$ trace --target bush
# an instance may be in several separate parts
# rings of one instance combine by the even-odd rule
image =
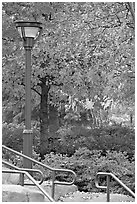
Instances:
[[[91,192],[96,192],[100,191],[95,187],[95,177],[97,172],[111,172],[119,178],[125,184],[134,191],[135,189],[135,162],[133,158],[132,161],[130,161],[126,152],[109,151],[106,151],[105,156],[102,155],[102,151],[98,150],[90,150],[85,147],[86,148],[79,148],[70,158],[66,155],[58,154],[56,154],[52,152],[49,154],[45,155],[45,159],[41,161],[43,163],[52,167],[57,168],[69,169],[73,170],[76,174],[77,175],[75,185],[78,185],[77,186],[80,191]],[[116,193],[125,193],[124,189],[116,182],[112,180],[111,183],[111,191],[115,192]],[[45,179],[46,180],[50,180],[51,178],[51,171],[48,170],[38,165],[34,165],[34,168],[39,169],[44,173]],[[56,179],[62,181],[70,181],[71,179],[71,174],[69,175],[65,173],[57,173],[56,175]],[[22,159],[19,159],[19,157],[14,155],[10,155],[10,162],[20,167],[22,167]],[[38,153],[37,155],[35,151],[34,150],[33,155],[36,160],[40,159]],[[106,183],[105,179],[103,179],[101,184],[105,185]],[[38,179],[38,175],[35,175],[35,179]]]
[[[70,126],[68,127],[61,127],[57,132],[53,139],[52,145],[48,144],[50,146],[46,147],[47,152],[54,151],[54,153],[59,154],[67,154],[68,156],[72,156],[75,152],[77,150],[80,148],[85,147],[89,149],[90,150],[102,150],[102,154],[104,154],[108,150],[120,151],[122,152],[126,151],[131,159],[132,159],[132,155],[134,155],[135,145],[135,131],[127,127],[115,126],[102,127],[102,128],[87,129],[86,127],[80,126]],[[22,125],[8,124],[4,123],[6,124],[3,124],[3,130],[2,143],[9,147],[10,147],[18,151],[22,151],[23,147],[23,132],[24,126]],[[35,129],[33,129],[33,136],[34,140],[33,142],[34,146],[34,150],[39,153],[40,151],[40,134],[39,130]]]
[[[22,126],[10,123],[11,124],[4,123],[2,127],[2,144],[3,144],[9,147],[14,149],[15,150],[20,152],[23,148],[23,128]]]
[[[65,128],[66,127],[60,128],[60,129],[57,133],[60,138],[60,152],[56,152],[59,153],[63,153],[69,155],[67,156],[72,156],[76,150],[80,149],[78,148],[86,147],[90,150],[103,150],[104,152],[107,150],[112,150],[125,152],[123,151],[127,151],[131,158],[134,153],[135,147],[135,134],[134,130],[127,127],[116,126],[100,127],[102,128],[87,129],[86,127],[82,127],[72,126],[73,127]]]
[[[9,123],[11,124],[4,123],[2,127],[2,144],[7,146],[8,147],[20,152],[23,150],[23,131],[25,128],[23,124],[17,124]],[[36,150],[37,150],[37,146],[39,146],[39,131],[35,129],[33,129],[33,144],[34,144],[33,148]]]
[[[75,185],[76,184],[77,185],[79,190],[82,191],[89,191],[87,192],[94,191],[98,191],[96,187],[95,186],[95,177],[96,173],[101,171],[106,172],[112,172],[130,188],[133,190],[135,189],[135,166],[134,161],[129,161],[126,152],[107,151],[106,156],[102,156],[102,154],[100,150],[92,150],[92,151],[86,148],[80,148],[75,152],[73,156],[69,157],[65,155],[51,153],[46,155],[44,160],[42,162],[49,165],[50,166],[58,168],[65,168],[73,170],[76,174],[77,176]],[[111,182],[112,190],[113,192],[122,193],[124,193],[123,187],[122,189],[117,182],[113,181]],[[70,180],[66,174],[62,173],[56,176],[56,179],[63,180],[63,181]],[[47,173],[47,171],[43,169],[40,170],[43,170],[45,175],[46,175],[46,179],[50,179],[51,175],[50,173]],[[104,179],[103,182],[105,182]]]

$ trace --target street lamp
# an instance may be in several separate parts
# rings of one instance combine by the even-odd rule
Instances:
[[[26,156],[32,157],[32,149],[33,133],[31,127],[31,51],[36,41],[40,35],[42,30],[42,24],[39,22],[21,21],[16,21],[15,24],[21,37],[23,41],[23,45],[25,50],[26,66],[25,75],[25,95],[26,93],[25,100],[25,128],[23,132],[23,154],[28,155]],[[23,167],[26,168],[32,168],[32,162],[26,159],[23,159]]]

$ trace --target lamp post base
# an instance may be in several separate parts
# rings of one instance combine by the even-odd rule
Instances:
[[[33,132],[34,131],[25,129],[23,132],[23,154],[27,156],[32,158],[32,145],[33,141],[32,143],[33,139]],[[23,158],[23,167],[26,168],[32,169],[32,162],[30,160]]]

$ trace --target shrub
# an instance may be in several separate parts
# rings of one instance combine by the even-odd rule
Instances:
[[[23,150],[23,131],[25,128],[23,124],[19,124],[9,123],[11,124],[4,123],[2,127],[2,144],[7,146],[8,147],[20,152]],[[33,129],[33,143],[34,145],[33,147],[36,151],[39,144],[39,131],[35,129]]]
[[[60,151],[56,153],[65,153],[69,155],[67,156],[72,156],[76,150],[80,149],[78,148],[86,147],[90,150],[103,150],[104,152],[107,150],[112,150],[125,152],[123,151],[127,151],[131,158],[134,153],[135,147],[135,134],[134,130],[127,127],[115,126],[111,126],[98,128],[90,129],[83,127],[71,126],[73,127],[66,128],[65,130],[65,127],[61,128],[57,133],[60,138]]]
[[[96,192],[100,191],[95,187],[95,177],[97,172],[111,172],[119,178],[125,184],[134,191],[135,189],[135,163],[134,159],[131,161],[129,160],[126,152],[109,151],[106,151],[105,156],[102,155],[102,151],[98,150],[90,150],[85,147],[83,148],[79,148],[70,158],[66,155],[58,154],[56,154],[52,152],[49,154],[45,155],[45,159],[41,161],[43,163],[52,167],[57,168],[65,168],[73,170],[76,174],[77,175],[75,185],[77,185],[79,190],[82,191],[92,192]],[[112,180],[111,181],[111,191],[115,192],[116,193],[125,193],[125,192],[121,186],[116,182]],[[34,165],[34,168],[39,169],[44,173],[45,179],[46,180],[52,179],[51,178],[51,171],[48,170],[38,165]],[[71,176],[65,173],[57,173],[56,175],[56,179],[62,181],[69,181],[71,180]],[[16,156],[10,155],[10,161],[15,164],[21,167],[22,167],[22,160],[20,159]],[[35,151],[33,155],[36,160],[40,159],[38,153],[37,155]],[[103,179],[102,181],[104,186],[106,181]],[[36,175],[35,178],[38,179],[38,175]]]
[[[75,152],[77,150],[80,148],[85,147],[89,149],[90,150],[102,150],[103,154],[108,150],[122,151],[122,152],[126,151],[131,159],[132,159],[132,155],[134,155],[135,145],[135,135],[134,130],[131,129],[127,127],[116,126],[112,126],[90,129],[85,128],[87,127],[79,126],[71,126],[67,127],[61,127],[57,132],[53,140],[52,145],[50,145],[46,148],[47,152],[55,151],[54,152],[54,153],[59,154],[67,154],[68,156],[72,156]],[[6,124],[3,124],[3,130],[2,143],[9,147],[10,147],[18,151],[22,151],[23,141],[23,132],[24,126],[22,125],[8,124],[4,123]],[[34,150],[39,153],[40,151],[40,134],[39,130],[35,129],[33,129],[33,136],[34,140],[33,142],[34,146]]]
[[[75,172],[77,176],[75,185],[76,184],[77,185],[79,190],[82,191],[98,191],[96,187],[95,186],[95,177],[96,173],[101,171],[106,172],[112,172],[130,188],[133,190],[135,189],[135,166],[134,161],[129,161],[126,152],[107,151],[106,156],[102,156],[102,154],[100,150],[92,150],[92,151],[86,148],[81,148],[77,150],[73,156],[69,157],[65,155],[51,153],[46,155],[44,160],[42,162],[49,165],[50,166],[58,168],[64,168],[71,169]],[[124,192],[123,188],[121,188],[117,182],[113,181],[111,182],[112,190],[113,192],[122,193]],[[67,175],[63,173],[62,175],[62,173],[58,175],[57,174],[56,179],[63,180],[63,181],[70,180]],[[48,173],[47,172],[47,171],[43,169],[48,180],[52,174]]]
[[[10,124],[5,123],[4,125],[3,123],[2,130],[2,144],[3,144],[11,148],[12,148],[17,151],[21,151],[23,148],[23,127],[19,125],[10,123]]]

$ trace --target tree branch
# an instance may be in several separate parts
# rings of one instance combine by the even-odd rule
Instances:
[[[31,87],[31,90],[35,91],[37,94],[41,96],[41,94],[33,87]],[[26,85],[22,82],[18,85],[22,85],[24,86]]]
[[[33,87],[31,87],[31,90],[35,91],[40,97],[42,95]]]
[[[135,15],[134,6],[134,2],[127,2],[128,8],[130,12],[133,19],[134,25],[135,23]]]

